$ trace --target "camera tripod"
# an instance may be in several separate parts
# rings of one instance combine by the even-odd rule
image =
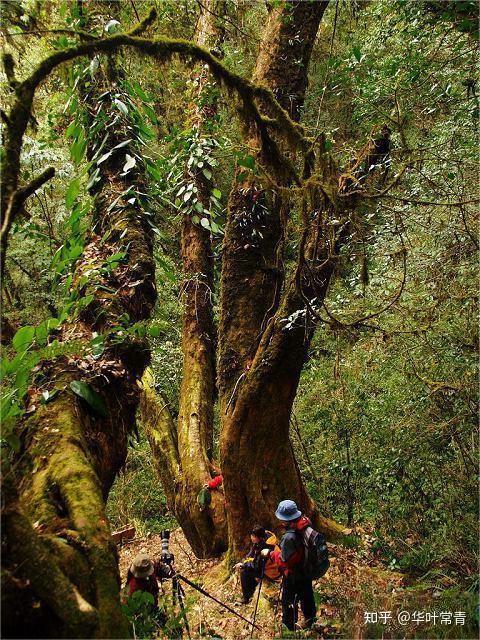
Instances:
[[[179,580],[178,574],[174,565],[174,556],[169,550],[170,531],[166,530],[161,532],[161,543],[162,547],[161,556],[161,562],[165,568],[161,577],[162,581],[166,579],[171,579],[172,583],[172,604],[174,608],[178,602],[185,627],[189,640],[191,640],[191,635],[185,607],[185,592]]]
[[[181,581],[193,588],[203,595],[209,598],[234,615],[250,625],[260,631],[260,627],[254,622],[249,620],[240,614],[231,607],[218,599],[199,586],[176,571],[174,564],[174,556],[169,550],[169,545],[170,531],[166,530],[161,532],[161,541],[162,547],[161,558],[161,562],[168,567],[168,573],[164,577],[172,580],[172,598],[174,606],[178,601],[189,639],[191,638],[184,602],[185,596],[185,592],[180,582]]]
[[[181,615],[184,621],[185,627],[189,640],[191,640],[191,635],[184,602],[185,600],[185,592],[179,580],[179,577],[175,570],[173,566],[172,567],[174,573],[172,576],[172,601],[174,608],[178,600],[178,602],[180,607]]]

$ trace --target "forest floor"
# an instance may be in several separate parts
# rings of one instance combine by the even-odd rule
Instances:
[[[411,636],[406,626],[400,626],[396,619],[398,611],[418,609],[422,604],[424,609],[432,609],[431,604],[435,595],[429,590],[410,589],[408,576],[388,569],[369,548],[370,536],[364,531],[354,532],[359,535],[360,545],[355,549],[332,544],[329,545],[331,565],[326,575],[314,584],[318,611],[318,624],[315,631],[299,632],[295,637],[336,638],[349,638],[353,640],[376,637],[381,638],[422,637],[422,626],[417,624]],[[176,570],[202,587],[249,619],[253,617],[256,595],[248,606],[235,605],[241,594],[238,577],[227,573],[221,560],[199,560],[195,558],[180,529],[176,529],[171,536],[170,549],[175,555]],[[192,637],[209,637],[230,639],[250,637],[250,626],[223,609],[214,602],[184,584],[187,598],[187,614]],[[254,633],[255,638],[263,639],[281,636],[281,605],[277,609],[275,620],[275,612],[279,589],[278,584],[263,584],[256,621],[261,630]],[[161,541],[159,534],[150,537],[131,541],[120,549],[120,567],[123,584],[129,566],[135,555],[142,552],[155,559],[160,557]],[[365,625],[364,620],[365,612],[392,612],[392,621]],[[170,594],[170,581],[164,583],[165,593]],[[424,637],[434,637],[427,632]]]

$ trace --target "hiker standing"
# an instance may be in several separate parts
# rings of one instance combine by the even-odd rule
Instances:
[[[245,559],[241,562],[236,564],[234,568],[240,572],[240,579],[242,590],[242,599],[238,604],[248,604],[252,597],[259,581],[263,578],[271,581],[275,581],[280,577],[280,573],[279,569],[273,561],[268,558],[263,558],[261,555],[262,550],[273,551],[277,546],[277,539],[275,535],[260,525],[255,525],[250,532],[250,537],[252,545]]]
[[[328,554],[325,540],[322,535],[312,529],[310,520],[303,515],[293,500],[284,500],[279,503],[275,515],[286,531],[281,540],[279,550],[271,552],[264,550],[260,553],[263,557],[267,556],[277,564],[284,574],[282,597],[282,622],[290,630],[294,631],[298,618],[298,604],[300,604],[305,620],[303,627],[310,628],[314,623],[316,612],[312,580],[324,574],[328,568]]]

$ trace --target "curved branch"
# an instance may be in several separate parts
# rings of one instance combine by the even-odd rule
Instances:
[[[155,8],[151,8],[150,13],[141,21],[139,21],[139,24],[131,29],[128,33],[131,35],[139,35],[145,31],[156,19],[157,15]]]
[[[164,37],[159,37],[152,39],[139,38],[136,34],[145,28],[154,19],[151,13],[143,23],[127,34],[119,34],[103,39],[85,43],[54,53],[39,64],[35,71],[23,82],[18,86],[17,93],[27,90],[33,92],[44,79],[59,65],[79,57],[99,52],[111,52],[123,46],[130,46],[147,55],[165,60],[174,55],[187,56],[207,64],[214,76],[240,97],[247,106],[256,107],[255,100],[261,100],[273,112],[273,119],[262,119],[262,123],[267,126],[280,128],[288,137],[290,142],[301,149],[306,150],[308,142],[300,125],[291,120],[288,114],[281,106],[275,98],[273,92],[265,86],[256,84],[231,71],[216,57],[205,48],[191,41]]]
[[[5,259],[8,242],[8,233],[15,218],[21,209],[26,199],[33,194],[45,183],[55,175],[55,169],[49,166],[45,171],[22,188],[16,190],[11,197],[4,215],[0,232],[1,260],[1,268],[0,272],[3,273],[5,263]]]
[[[362,324],[371,319],[380,316],[396,304],[396,303],[400,298],[404,290],[406,282],[407,270],[406,256],[407,256],[406,248],[404,244],[403,238],[400,233],[399,235],[402,246],[403,277],[398,290],[392,299],[388,304],[378,311],[362,317],[352,322],[346,323],[343,322],[334,316],[327,306],[324,299],[322,305],[326,312],[332,323],[343,328],[353,327]],[[325,322],[323,318],[319,317],[319,319]]]

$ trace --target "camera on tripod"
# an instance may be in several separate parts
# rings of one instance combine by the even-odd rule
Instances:
[[[171,567],[174,561],[174,556],[169,550],[170,530],[162,530],[160,534],[161,536],[161,561]]]
[[[174,566],[174,555],[169,551],[170,530],[163,530],[160,532],[161,542],[161,556],[160,563],[157,563],[157,576],[161,579],[171,579],[172,589],[172,598],[174,607],[178,601],[189,639],[191,637],[190,630],[186,614],[184,601],[185,597],[185,592],[182,586],[181,581],[189,585],[203,595],[211,599],[228,611],[232,613],[258,630],[259,626],[253,623],[233,609],[210,594],[201,587],[180,574],[179,574]]]

